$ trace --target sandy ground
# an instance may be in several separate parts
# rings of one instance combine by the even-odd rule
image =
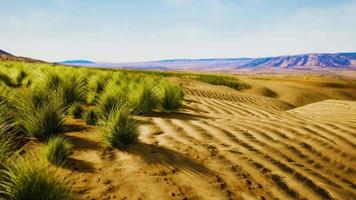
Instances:
[[[68,130],[66,134],[74,143],[74,149],[70,161],[68,179],[79,199],[178,199],[182,200],[195,199],[311,199],[330,199],[351,200],[356,198],[356,105],[355,88],[340,88],[328,87],[321,81],[253,79],[245,77],[245,81],[253,85],[251,89],[241,92],[226,87],[216,86],[185,79],[171,79],[182,83],[186,93],[184,107],[176,114],[156,114],[138,117],[141,122],[139,143],[131,145],[124,150],[106,148],[96,127],[87,125],[79,120],[67,120]]]

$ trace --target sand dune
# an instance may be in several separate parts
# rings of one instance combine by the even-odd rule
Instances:
[[[356,199],[356,101],[342,100],[326,100],[299,107],[295,100],[302,88],[307,91],[311,86],[305,86],[292,82],[286,82],[287,88],[280,86],[270,87],[270,83],[264,83],[265,87],[275,92],[279,98],[272,98],[261,95],[255,90],[240,92],[224,87],[211,85],[189,80],[175,79],[183,84],[185,91],[185,104],[180,113],[168,114],[157,114],[137,117],[141,122],[140,142],[121,151],[107,148],[101,141],[98,131],[80,121],[67,120],[71,126],[76,127],[75,132],[65,133],[74,143],[75,149],[72,156],[71,165],[75,170],[69,177],[79,197],[85,199],[247,199]],[[283,90],[290,90],[292,84],[295,88],[295,97],[285,97]],[[330,94],[336,91],[324,89]]]

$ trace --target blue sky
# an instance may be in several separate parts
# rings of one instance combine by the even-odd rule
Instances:
[[[0,0],[0,49],[19,55],[42,59],[50,61],[59,61],[69,59],[88,59],[96,61],[117,62],[122,62],[180,58],[246,57],[259,57],[316,52],[343,52],[356,51],[356,0],[178,0],[33,0],[29,1],[21,0]]]

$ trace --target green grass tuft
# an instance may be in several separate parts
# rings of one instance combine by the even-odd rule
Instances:
[[[9,86],[13,85],[13,81],[9,75],[8,77],[8,75],[1,72],[0,73],[0,82],[2,82],[7,85]]]
[[[79,103],[78,102],[73,104],[69,107],[68,112],[68,114],[72,116],[73,118],[78,119],[82,118],[85,111],[84,107]]]
[[[48,140],[48,141],[43,151],[44,151],[44,155],[48,161],[54,165],[58,166],[62,166],[66,164],[70,155],[72,145],[70,141],[61,137],[53,137]]]
[[[28,94],[18,95],[15,99],[15,104],[16,108],[17,116],[21,125],[23,126],[24,130],[28,135],[36,137],[40,139],[47,139],[54,135],[58,134],[62,129],[64,121],[64,114],[62,106],[54,97],[49,95],[49,93],[33,91]]]
[[[99,112],[95,109],[91,108],[87,110],[83,113],[83,120],[89,125],[96,125],[99,118]]]
[[[74,199],[70,188],[64,178],[60,178],[58,174],[50,171],[47,166],[33,166],[33,163],[22,158],[17,158],[19,159],[14,160],[7,165],[2,169],[0,171],[1,180],[0,181],[0,190],[3,194],[0,194],[0,198],[3,197],[4,199],[15,200],[67,200]]]
[[[166,82],[162,82],[161,87],[161,105],[164,110],[168,112],[171,112],[176,110],[182,105],[182,101],[184,94],[182,89],[181,86],[174,85],[170,83]]]
[[[98,109],[102,117],[107,118],[110,113],[114,110],[121,107],[126,106],[128,106],[128,101],[127,92],[119,87],[120,86],[113,86],[111,87],[107,87],[103,93],[101,95],[98,102]]]
[[[138,122],[131,117],[130,113],[128,108],[121,108],[117,109],[110,113],[107,119],[103,119],[100,124],[100,130],[105,140],[110,146],[118,148],[122,148],[129,144],[130,144],[136,141],[138,137],[138,126],[139,126]]]
[[[4,102],[0,102],[0,162],[2,162],[12,155],[15,152],[16,148],[15,142],[17,138],[16,133],[15,124],[14,120],[11,116],[10,110],[9,110]]]
[[[139,114],[144,113],[151,113],[159,104],[159,99],[157,95],[157,92],[156,87],[153,82],[148,80],[144,80],[135,85],[131,90],[130,98],[130,102],[135,112]]]
[[[76,102],[83,101],[85,98],[85,83],[83,79],[76,79],[73,77],[67,79],[60,84],[60,88],[58,89],[60,97],[61,97],[63,102],[63,106],[68,107],[74,103]]]

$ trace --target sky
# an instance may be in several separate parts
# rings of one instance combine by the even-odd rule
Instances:
[[[0,0],[0,48],[13,54],[50,61],[61,61],[71,59],[85,59],[101,62],[127,62],[182,58],[224,58],[247,57],[262,57],[308,53],[335,52],[356,52],[356,0],[27,0]]]

